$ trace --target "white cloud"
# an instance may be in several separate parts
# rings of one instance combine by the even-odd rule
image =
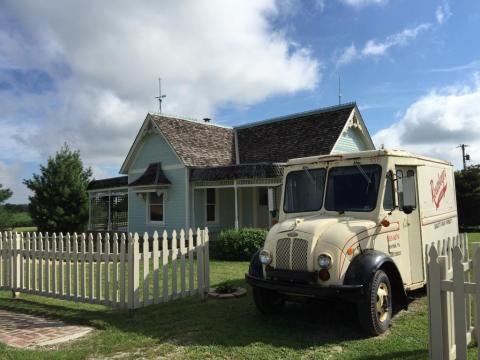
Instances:
[[[385,56],[392,47],[403,46],[407,45],[410,41],[415,39],[418,35],[420,33],[430,28],[432,24],[424,23],[412,28],[407,28],[395,34],[386,37],[384,41],[368,40],[361,49],[357,49],[353,43],[342,51],[340,53],[337,57],[336,62],[337,66],[345,65],[355,60],[363,58]]]
[[[24,184],[19,180],[24,175],[24,170],[22,164],[18,162],[15,162],[10,164],[0,161],[0,183],[4,189],[6,188],[10,189],[13,193],[12,197],[6,200],[6,203],[27,203],[27,198],[28,190]]]
[[[480,158],[476,158],[480,152],[480,79],[477,74],[470,85],[455,85],[442,89],[435,89],[409,106],[402,118],[397,122],[387,128],[380,130],[373,136],[375,144],[379,146],[383,144],[389,148],[398,148],[451,161],[458,167],[462,164],[460,153],[456,147],[461,143],[470,144],[468,150],[472,155],[473,163],[479,163]]]
[[[442,4],[437,7],[435,14],[436,19],[438,24],[443,24],[452,14],[452,13],[450,9],[449,3],[445,0]]]
[[[320,80],[320,65],[307,48],[292,42],[282,29],[273,28],[271,20],[284,15],[285,7],[279,7],[275,0],[235,1],[231,0],[145,1],[135,3],[125,0],[112,3],[89,0],[80,3],[74,0],[42,2],[9,0],[3,3],[4,17],[0,19],[0,69],[27,72],[33,70],[45,73],[52,84],[43,91],[25,90],[13,81],[10,90],[0,89],[0,131],[8,140],[0,145],[0,160],[10,156],[25,160],[44,159],[66,141],[81,151],[86,164],[94,166],[120,165],[146,113],[156,110],[157,78],[161,75],[167,98],[164,105],[164,112],[201,118],[207,116],[213,117],[218,107],[227,104],[249,106],[276,94],[313,90]]]
[[[348,47],[347,47],[340,52],[339,54],[336,62],[338,67],[339,66],[344,65],[349,63],[356,59],[359,55],[355,45],[353,43]]]
[[[339,0],[343,3],[347,5],[349,5],[353,7],[358,8],[370,5],[383,5],[387,3],[389,1],[387,0]]]

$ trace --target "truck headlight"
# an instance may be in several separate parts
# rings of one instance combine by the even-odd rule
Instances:
[[[332,263],[332,257],[329,255],[324,253],[319,255],[317,260],[318,262],[319,267],[322,269],[328,269],[331,267]]]
[[[270,252],[267,250],[264,249],[260,251],[259,256],[260,262],[264,265],[268,265],[271,263],[272,259]]]

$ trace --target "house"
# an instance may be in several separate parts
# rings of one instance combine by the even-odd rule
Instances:
[[[138,232],[203,227],[208,226],[212,233],[224,228],[243,227],[269,227],[277,214],[269,212],[268,205],[269,200],[278,205],[280,201],[283,165],[288,159],[316,155],[374,149],[373,143],[358,108],[354,102],[337,106],[299,113],[235,127],[226,127],[204,121],[197,121],[164,115],[152,114],[147,115],[120,169],[121,177],[93,181],[89,184],[90,210],[89,229]]]

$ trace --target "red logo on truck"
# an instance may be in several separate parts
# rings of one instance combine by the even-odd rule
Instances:
[[[434,179],[430,181],[431,188],[432,200],[436,207],[436,209],[438,209],[442,200],[445,196],[445,195],[447,188],[446,170],[444,169],[438,176],[436,183],[434,183]]]

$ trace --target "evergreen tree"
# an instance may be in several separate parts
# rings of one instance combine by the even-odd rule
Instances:
[[[92,175],[91,168],[84,168],[79,151],[72,151],[66,143],[54,156],[49,158],[46,166],[40,165],[40,174],[34,174],[31,180],[24,180],[24,184],[34,193],[29,198],[30,202],[29,209],[34,223],[39,231],[62,232],[79,232],[84,231],[88,220],[88,200],[87,187]]]
[[[3,230],[11,227],[11,217],[7,210],[6,210],[4,205],[2,203],[11,197],[13,193],[10,189],[3,189],[3,187],[1,183],[0,186],[0,230]]]
[[[480,225],[480,219],[478,215],[480,208],[480,165],[475,165],[469,167],[465,170],[455,172],[456,193],[457,199],[457,204],[459,220],[460,227],[471,226],[476,226]]]

